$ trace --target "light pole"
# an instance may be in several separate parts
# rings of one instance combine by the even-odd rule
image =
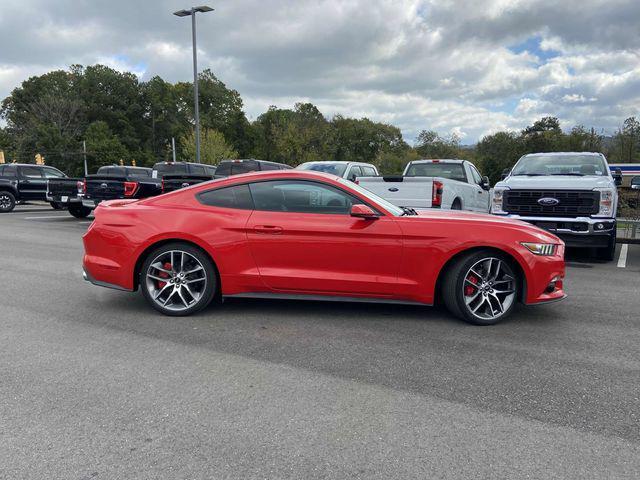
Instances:
[[[172,13],[179,17],[191,16],[192,24],[193,63],[194,87],[194,105],[195,127],[196,155],[196,162],[200,164],[200,124],[199,113],[198,90],[197,48],[196,35],[196,12],[206,13],[214,9],[205,5],[204,6],[192,7],[189,10],[185,9]]]

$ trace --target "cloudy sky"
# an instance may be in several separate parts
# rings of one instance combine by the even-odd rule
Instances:
[[[400,127],[409,143],[421,129],[434,129],[443,134],[458,133],[464,143],[473,143],[482,135],[501,129],[519,129],[544,115],[559,116],[565,129],[577,123],[612,131],[627,117],[640,114],[640,0],[207,0],[217,11],[198,16],[199,67],[209,68],[230,87],[242,93],[248,118],[254,118],[271,105],[289,107],[299,101],[312,101],[328,116],[338,113],[392,123]],[[190,20],[173,16],[170,12],[190,6],[182,0],[0,0],[0,99],[4,97],[26,77],[75,64],[105,63],[117,69],[134,71],[143,81],[157,74],[170,81],[191,79]]]

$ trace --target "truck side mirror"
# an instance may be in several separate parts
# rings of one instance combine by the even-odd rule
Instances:
[[[481,188],[487,191],[489,191],[491,187],[489,178],[487,176],[483,176],[480,184]]]
[[[501,180],[503,180],[508,177],[511,170],[510,168],[505,168],[502,172],[501,176]]]
[[[634,176],[631,180],[631,188],[636,190],[640,190],[640,176]]]
[[[623,180],[621,168],[616,168],[614,171],[613,176],[616,187],[622,185]]]

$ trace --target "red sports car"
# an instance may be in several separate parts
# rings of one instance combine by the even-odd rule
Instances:
[[[95,212],[95,219],[84,237],[85,253],[83,263],[85,278],[94,284],[129,291],[140,289],[153,307],[166,315],[187,315],[205,308],[214,298],[239,297],[390,302],[430,305],[440,298],[452,313],[471,323],[488,325],[507,317],[517,303],[538,304],[563,299],[564,245],[558,237],[526,223],[487,215],[437,210],[419,211],[395,206],[356,184],[331,175],[298,170],[246,174],[212,181],[144,200],[118,200],[101,203]]]

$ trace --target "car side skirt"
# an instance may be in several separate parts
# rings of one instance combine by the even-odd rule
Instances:
[[[265,292],[244,292],[235,294],[223,295],[223,298],[251,298],[264,299],[287,300],[319,301],[338,302],[373,303],[410,305],[423,306],[432,306],[432,304],[406,300],[390,299],[371,297],[356,297],[329,295],[292,294],[275,293]]]

